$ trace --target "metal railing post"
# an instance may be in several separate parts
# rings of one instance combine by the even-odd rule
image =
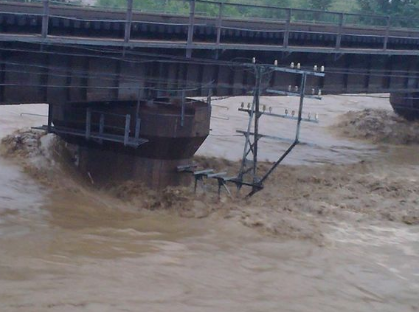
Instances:
[[[343,13],[339,13],[339,17],[338,30],[336,40],[336,47],[335,47],[337,50],[341,48],[341,43],[343,28],[344,19],[344,15]]]
[[[389,33],[391,25],[391,18],[392,17],[388,16],[386,18],[386,27],[384,41],[383,46],[383,50],[387,50],[389,35]]]
[[[195,15],[196,1],[194,0],[190,0],[190,7],[189,22],[187,38],[186,57],[189,58],[192,56],[192,51],[193,35],[194,31]]]
[[[286,9],[286,21],[284,37],[283,42],[283,47],[286,48],[288,47],[289,41],[290,26],[291,20],[291,9],[287,8],[289,9]]]
[[[126,18],[125,27],[124,42],[127,43],[129,42],[131,34],[132,15],[133,5],[133,0],[127,0],[127,7]]]
[[[219,4],[218,2],[219,10],[217,22],[217,32],[216,45],[219,46],[221,40],[222,24],[222,16],[224,4],[221,1]]]
[[[48,34],[49,15],[49,0],[43,0],[43,8],[42,27],[42,38],[46,38]]]

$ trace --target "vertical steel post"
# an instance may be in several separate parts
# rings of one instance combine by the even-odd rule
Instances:
[[[286,21],[284,37],[283,42],[283,47],[286,48],[288,47],[289,41],[290,26],[291,20],[291,9],[287,8],[289,9],[286,9]]]
[[[341,43],[343,28],[344,19],[344,15],[343,13],[339,13],[338,31],[337,33],[336,42],[336,47],[335,47],[337,50],[341,48]]]
[[[42,38],[46,38],[48,34],[49,15],[49,0],[43,0],[43,8],[42,27]]]
[[[390,16],[387,16],[386,19],[386,27],[384,41],[383,45],[383,49],[384,51],[387,50],[389,35],[389,33],[391,25],[391,20]]]
[[[261,115],[260,112],[260,95],[261,91],[262,71],[262,67],[256,65],[256,84],[254,92],[255,104],[255,108],[254,115],[255,113],[254,126],[254,131],[253,154],[253,183],[258,183],[257,172],[258,150],[258,144],[259,136],[258,132],[259,128],[259,119]]]
[[[125,124],[124,141],[124,146],[127,146],[129,142],[130,127],[131,121],[131,115],[129,114],[127,114],[125,120]]]
[[[127,7],[126,18],[125,27],[124,42],[127,43],[129,42],[131,34],[132,15],[133,5],[133,0],[127,0]]]
[[[47,129],[48,133],[52,133],[52,125],[53,109],[53,104],[49,104],[48,107],[48,124]]]
[[[196,2],[195,0],[190,0],[190,7],[189,22],[187,38],[186,55],[187,58],[191,58],[192,54],[193,32],[194,33],[195,14]]]
[[[302,75],[301,79],[300,92],[300,99],[298,115],[297,126],[296,132],[295,143],[299,143],[300,127],[301,127],[302,115],[304,99],[306,86],[307,74],[304,72]]]
[[[255,114],[256,98],[257,92],[256,92],[258,81],[256,64],[254,68],[255,70],[255,76],[256,74],[255,80],[256,78],[255,87],[253,93],[253,98],[252,105],[249,111],[249,118],[247,128],[247,130],[245,134],[245,142],[242,159],[241,165],[239,173],[238,178],[241,182],[243,180],[243,176],[249,171],[246,168],[247,155],[251,152],[253,153],[254,151],[253,146],[251,141],[250,143],[250,137],[251,129],[253,122],[253,118],[255,118]],[[240,184],[238,184],[238,189],[240,189]]]
[[[91,109],[89,108],[87,108],[86,113],[86,131],[85,136],[86,140],[89,140],[91,135]]]
[[[220,2],[219,4],[218,2],[219,9],[217,23],[217,34],[216,43],[217,47],[219,46],[221,41],[222,23],[222,18],[224,3]]]

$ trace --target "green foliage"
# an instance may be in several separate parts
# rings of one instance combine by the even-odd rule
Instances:
[[[408,17],[417,15],[419,11],[419,0],[358,0],[359,6],[362,12],[366,13],[370,13],[396,16],[408,18]]]
[[[287,7],[325,11],[333,10],[331,11],[349,12],[369,14],[392,15],[392,26],[419,26],[415,19],[419,14],[419,0],[224,0],[223,13],[223,17],[242,18],[272,18],[285,19],[285,10],[270,8],[254,8],[234,5],[234,3],[246,3],[256,5],[286,8]],[[134,0],[133,6],[135,10],[151,12],[162,12],[187,15],[189,12],[189,0]],[[319,22],[336,22],[331,14],[317,13],[309,13],[301,11],[295,11],[293,14],[293,19],[304,21]],[[219,12],[219,4],[202,3],[196,2],[196,14],[214,17],[218,16]],[[385,26],[385,19],[373,19],[366,17],[348,17],[348,23],[353,24],[360,24],[381,26]],[[125,9],[127,0],[97,0],[97,5],[103,7]]]
[[[313,9],[325,11],[329,9],[330,9],[331,5],[333,4],[334,0],[308,0],[308,7],[311,9]]]
[[[371,14],[391,16],[392,18],[391,26],[415,27],[419,26],[417,18],[419,13],[419,0],[358,0],[358,4],[361,12]]]

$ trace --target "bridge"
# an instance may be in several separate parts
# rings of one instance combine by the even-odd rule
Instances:
[[[49,57],[52,64],[57,64],[56,52],[62,50],[68,54],[99,55],[108,54],[139,60],[138,52],[176,56],[185,55],[194,59],[226,61],[257,58],[260,62],[273,64],[276,59],[280,65],[289,65],[292,61],[306,67],[325,65],[327,75],[322,85],[324,93],[365,93],[407,91],[416,91],[418,87],[418,63],[419,30],[400,26],[403,22],[386,16],[375,16],[347,13],[342,13],[216,2],[204,0],[189,1],[189,16],[158,13],[135,12],[132,8],[132,0],[127,0],[127,11],[115,11],[86,7],[55,5],[46,0],[41,3],[0,2],[0,38],[3,63],[7,72],[9,66],[18,66],[4,64],[5,59],[19,58],[22,63],[33,62],[36,57],[46,59],[36,61],[44,64]],[[224,85],[242,85],[244,89],[253,83],[250,78],[248,85],[246,75],[235,75],[223,72],[225,67],[221,65],[217,73],[208,74],[221,86],[214,88],[214,94],[225,95],[230,91]],[[228,6],[248,9],[246,20],[228,16]],[[212,5],[218,9],[217,16],[206,16],[198,10],[200,4]],[[191,64],[187,74],[196,82],[196,75],[205,82],[205,74],[198,75],[203,69]],[[104,67],[93,60],[84,60],[81,69],[91,73],[94,67]],[[119,59],[106,66],[114,74],[123,73]],[[273,10],[275,18],[257,18],[259,13]],[[69,66],[69,56],[60,54],[60,67]],[[160,76],[156,65],[150,74],[154,77]],[[29,49],[31,60],[22,59]],[[215,68],[217,63],[212,62],[210,67]]]
[[[60,4],[45,0],[41,2],[0,2],[0,104],[48,103],[50,108],[48,130],[56,133],[68,141],[84,147],[84,160],[86,171],[93,171],[100,158],[111,168],[103,177],[118,175],[122,164],[132,163],[132,155],[138,160],[124,172],[144,176],[157,175],[167,181],[173,166],[186,164],[209,133],[210,100],[214,96],[230,96],[252,94],[257,81],[254,71],[248,65],[293,67],[299,70],[319,71],[324,68],[325,75],[309,75],[304,89],[316,94],[366,93],[392,93],[394,102],[400,105],[417,105],[415,95],[419,90],[419,29],[404,26],[405,21],[384,16],[285,8],[204,0],[184,0],[185,14],[165,12],[142,12],[133,10],[133,0],[127,0],[125,9],[112,9]],[[278,90],[282,94],[301,87],[300,77],[293,72],[271,70],[261,84],[263,89]],[[243,16],[232,16],[230,6],[247,13]],[[214,7],[214,15],[201,11],[203,5]],[[205,96],[207,101],[190,99]]]

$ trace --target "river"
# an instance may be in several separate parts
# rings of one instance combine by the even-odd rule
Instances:
[[[320,244],[316,241],[269,234],[245,226],[236,220],[213,214],[205,218],[184,218],[170,212],[135,209],[107,195],[84,188],[63,188],[52,190],[26,173],[22,166],[12,159],[0,158],[0,312],[87,311],[101,312],[136,311],[339,311],[419,311],[419,226],[377,219],[361,222],[336,218],[323,222],[325,242]],[[316,109],[326,125],[303,129],[302,137],[316,146],[303,146],[291,156],[289,165],[355,162],[365,158],[378,160],[374,174],[382,173],[416,179],[419,171],[418,148],[379,146],[357,141],[337,139],[326,128],[345,110],[388,105],[384,99],[352,97],[325,97],[325,102],[309,103],[308,109]],[[235,111],[238,105],[229,99],[214,106],[212,134],[199,154],[235,159],[240,154],[242,139],[232,136],[233,129],[245,124],[245,117],[239,117]],[[0,135],[4,136],[19,128],[42,124],[46,117],[20,113],[46,115],[46,106],[0,106]],[[265,151],[266,159],[273,160],[277,155],[277,146],[268,142]],[[291,131],[278,129],[292,136]]]

